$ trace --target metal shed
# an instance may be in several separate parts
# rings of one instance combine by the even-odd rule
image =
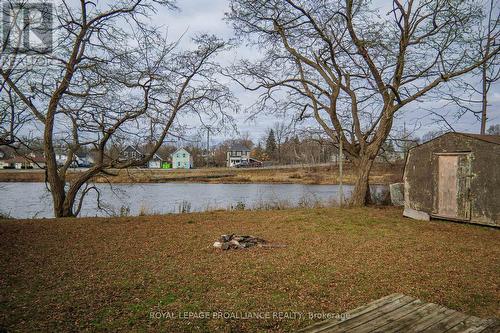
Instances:
[[[405,205],[404,216],[426,220],[433,218],[452,220],[496,226],[500,226],[500,136],[481,135],[462,133],[448,133],[413,148],[409,152],[405,167],[404,176]]]

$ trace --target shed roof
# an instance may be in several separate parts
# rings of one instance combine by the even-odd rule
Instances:
[[[500,135],[485,135],[466,133],[456,133],[458,134],[465,135],[474,138],[484,141],[489,142],[495,144],[499,144],[500,146]]]
[[[448,132],[443,134],[428,141],[422,143],[414,147],[410,148],[410,150],[427,144],[434,141],[435,140],[447,135],[461,135],[465,136],[479,140],[494,144],[499,144],[500,146],[500,136],[496,135],[484,135],[468,133],[456,132]]]

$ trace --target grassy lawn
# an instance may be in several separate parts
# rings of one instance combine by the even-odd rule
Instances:
[[[149,318],[152,311],[173,312],[176,316],[181,312],[266,312],[291,311],[303,313],[340,313],[391,293],[399,292],[481,317],[500,316],[500,230],[483,227],[443,222],[419,222],[401,218],[400,209],[325,209],[270,211],[216,212],[180,215],[104,219],[0,221],[0,329],[27,331],[109,330],[134,331],[161,330],[174,332],[187,331],[286,331],[303,327],[314,322],[306,316],[300,319],[161,319]],[[256,235],[273,242],[288,244],[285,248],[256,248],[245,250],[222,252],[212,249],[211,245],[222,233],[234,233]]]

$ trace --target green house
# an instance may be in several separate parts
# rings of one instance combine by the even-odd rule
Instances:
[[[189,169],[193,168],[193,160],[191,155],[187,150],[183,148],[179,148],[171,155],[172,157],[172,167],[175,169]]]

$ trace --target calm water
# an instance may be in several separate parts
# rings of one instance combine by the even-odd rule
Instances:
[[[84,202],[80,216],[98,216],[119,215],[123,213],[130,215],[139,215],[140,211],[151,214],[177,213],[181,211],[201,211],[219,209],[228,209],[236,207],[254,208],[278,204],[295,206],[314,203],[331,204],[338,201],[338,185],[267,184],[211,184],[189,183],[162,183],[160,184],[114,184],[112,187],[106,184],[96,184],[101,192],[103,210],[98,209],[95,192],[90,192]],[[0,212],[16,218],[40,218],[53,216],[50,194],[43,183],[0,183]],[[348,199],[352,190],[352,186],[344,186],[344,197]],[[380,190],[381,186],[377,186],[375,190]]]

